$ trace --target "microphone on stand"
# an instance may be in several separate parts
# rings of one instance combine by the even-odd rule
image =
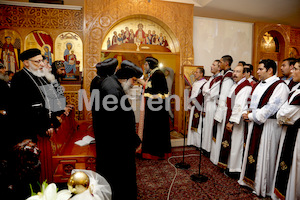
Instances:
[[[201,174],[201,170],[200,172],[201,166],[201,162],[202,148],[202,144],[203,128],[203,121],[204,115],[203,117],[204,107],[204,96],[202,100],[201,113],[202,117],[201,122],[201,131],[200,142],[199,155],[200,153],[199,159],[198,174],[194,174],[190,176],[191,180],[192,180],[199,183],[206,182],[208,179],[208,177]]]
[[[186,131],[186,120],[187,122],[186,117],[186,111],[184,111],[184,120],[185,118],[184,123],[184,133],[183,148],[183,157],[182,162],[178,163],[175,164],[176,169],[177,168],[184,169],[188,169],[190,168],[190,164],[184,162],[184,158],[185,154],[184,155],[185,151],[185,147],[186,141],[185,143]]]

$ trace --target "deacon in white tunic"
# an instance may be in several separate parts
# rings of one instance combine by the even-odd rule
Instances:
[[[277,123],[283,125],[283,129],[280,140],[278,155],[276,163],[276,170],[274,178],[272,199],[300,199],[300,133],[299,129],[300,113],[300,88],[298,88],[294,91],[290,92],[288,100],[280,109],[277,113]],[[298,60],[295,65],[292,71],[293,75],[293,82],[300,82],[300,60]]]
[[[196,70],[194,75],[196,80],[193,84],[190,98],[191,102],[192,105],[189,105],[190,109],[190,114],[188,130],[187,141],[187,145],[192,145],[199,148],[200,146],[200,142],[202,122],[202,115],[201,113],[203,109],[202,102],[203,96],[202,95],[202,88],[207,81],[204,77],[205,72],[203,68],[198,67]],[[198,110],[195,104],[195,103],[198,103]],[[200,95],[201,98],[197,98]],[[201,102],[198,102],[198,99],[201,101]]]
[[[215,112],[217,105],[216,107],[216,103],[219,93],[219,91],[220,81],[222,77],[220,72],[219,61],[220,60],[216,60],[212,63],[211,68],[211,73],[213,73],[213,77],[212,75],[209,80],[203,87],[202,93],[204,97],[204,108],[205,116],[203,120],[203,130],[202,143],[202,147],[206,152],[210,152],[211,150],[212,132],[214,117]]]
[[[246,80],[243,66],[237,66],[234,68],[233,75],[234,84],[231,88],[229,94],[227,98],[227,108],[226,125],[221,146],[221,151],[218,166],[225,169],[228,168],[230,172],[241,172],[242,162],[243,158],[244,142],[244,122],[242,119],[242,114],[243,110],[247,105],[247,101],[251,92],[252,88],[248,80]]]
[[[230,67],[233,61],[232,57],[230,55],[226,55],[221,58],[220,62],[220,66],[221,70],[224,70],[224,74],[221,81],[220,86],[218,105],[216,112],[214,116],[213,134],[212,138],[211,149],[210,159],[213,164],[217,165],[219,160],[221,145],[225,125],[227,108],[226,103],[227,97],[231,88],[233,84],[232,73],[233,72]]]
[[[270,196],[272,193],[272,186],[275,170],[275,164],[281,132],[282,128],[278,125],[274,115],[287,99],[289,90],[286,84],[277,77],[275,76],[277,67],[276,63],[272,60],[268,59],[260,61],[257,72],[261,81],[255,88],[252,94],[250,106],[248,112],[243,114],[243,119],[249,123],[247,140],[244,154],[242,170],[240,177],[239,184],[248,186],[253,189],[255,194],[265,197],[266,195]]]

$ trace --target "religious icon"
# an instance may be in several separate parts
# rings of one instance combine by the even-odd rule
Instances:
[[[46,45],[43,47],[44,53],[45,54],[43,54],[46,58],[51,66],[52,64],[52,56],[50,48],[52,48],[48,45]]]
[[[15,72],[19,70],[19,64],[18,56],[20,52],[20,39],[18,38],[16,38],[12,35],[4,35],[4,40],[3,39],[0,43],[1,53],[1,59],[4,65],[8,71],[10,71]],[[4,41],[5,42],[3,44],[2,41]]]
[[[83,58],[83,47],[82,42],[80,38],[76,33],[70,32],[64,32],[57,36],[56,40],[55,41],[55,60],[58,61],[62,61],[64,64],[66,72],[66,76],[62,79],[63,83],[65,81],[76,81],[74,82],[70,82],[70,84],[78,84],[82,79],[82,75],[81,73],[83,69],[83,67],[80,62]],[[107,44],[109,43],[104,42]]]
[[[167,39],[171,38],[169,34],[161,27],[157,24],[146,20],[137,20],[133,19],[120,25],[118,25],[114,28],[108,33],[102,46],[103,49],[112,50],[122,49],[123,50],[136,50],[134,51],[149,49],[152,47],[148,45],[157,45],[165,48],[152,48],[156,51],[160,51],[169,52],[173,50],[174,46],[172,42],[167,41]],[[127,45],[128,43],[140,46],[135,49],[133,45]],[[121,45],[119,47],[114,45]],[[108,44],[109,41],[111,45]],[[134,28],[131,27],[138,27]]]
[[[143,29],[143,24],[141,23],[138,24],[138,29],[135,34],[136,42],[141,42],[139,43],[143,44],[145,43],[145,39],[146,37],[145,33]]]
[[[66,78],[75,78],[76,68],[76,55],[74,54],[74,50],[72,50],[73,45],[71,44],[73,43],[67,43],[66,46],[66,48],[64,52],[64,63],[67,75],[66,74]]]

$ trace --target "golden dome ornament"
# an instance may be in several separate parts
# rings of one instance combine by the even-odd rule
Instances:
[[[74,194],[79,194],[83,192],[89,188],[90,181],[88,175],[86,173],[79,171],[76,172],[70,176],[70,177],[67,184],[68,186],[69,191]]]

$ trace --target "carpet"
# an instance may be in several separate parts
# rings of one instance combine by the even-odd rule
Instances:
[[[169,199],[175,200],[202,199],[262,199],[253,194],[248,188],[240,186],[235,179],[225,176],[218,167],[212,164],[208,158],[202,155],[201,170],[201,174],[202,174],[208,177],[208,181],[204,183],[197,183],[191,180],[190,176],[198,173],[199,159],[199,152],[193,147],[186,147],[185,154],[185,162],[192,166],[187,170],[178,169],[176,178],[170,192]],[[146,160],[138,158],[136,159],[137,175],[138,199],[143,200],[154,199],[159,200],[164,199],[168,199],[168,195],[170,186],[176,173],[175,167],[168,163],[168,160]],[[168,159],[173,165],[182,161],[182,148],[183,147],[173,147],[172,152],[173,156],[181,156]],[[189,155],[196,155],[194,156],[187,156]]]

